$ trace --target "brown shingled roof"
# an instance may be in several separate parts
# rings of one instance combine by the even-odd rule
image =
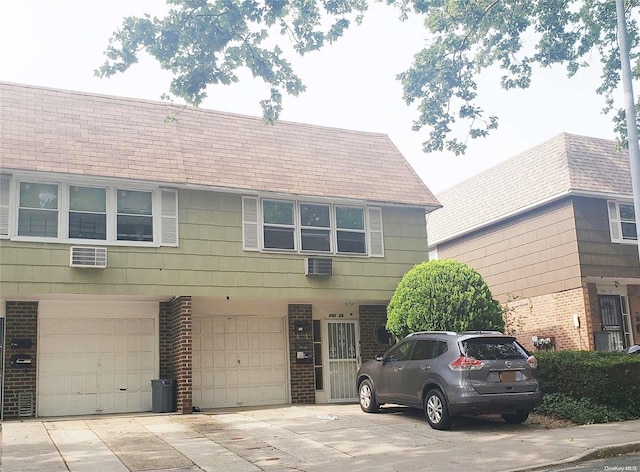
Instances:
[[[569,193],[593,194],[607,196],[632,196],[630,164],[628,152],[619,150],[615,141],[563,133],[535,147],[448,189],[437,196],[444,207],[429,216],[428,229],[429,244],[433,245],[472,230]]]
[[[48,171],[102,177],[136,179],[177,185],[191,184],[246,191],[264,191],[307,196],[334,197],[385,203],[423,206],[433,210],[440,204],[386,135],[280,121],[274,126],[265,126],[260,118],[193,108],[180,108],[170,104],[50,89],[16,84],[0,83],[0,167],[4,170]],[[177,122],[165,123],[164,117],[178,110]]]

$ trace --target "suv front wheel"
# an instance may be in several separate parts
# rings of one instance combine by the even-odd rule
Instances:
[[[364,412],[371,413],[376,413],[379,409],[379,405],[376,399],[375,394],[372,383],[369,379],[367,379],[362,381],[359,388],[359,401],[361,408]]]
[[[443,394],[438,389],[433,389],[428,392],[425,398],[424,405],[425,414],[431,427],[437,430],[445,430],[450,428],[452,424],[452,420],[449,414],[446,400]]]

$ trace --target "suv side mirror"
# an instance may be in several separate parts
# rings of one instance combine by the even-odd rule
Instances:
[[[375,356],[375,360],[379,362],[383,362],[384,360],[384,356],[380,354],[379,354]]]

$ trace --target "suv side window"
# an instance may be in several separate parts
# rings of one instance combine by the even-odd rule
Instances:
[[[409,356],[414,343],[412,340],[408,342],[402,342],[394,347],[389,352],[385,357],[385,361],[403,361],[409,359]]]
[[[438,357],[448,351],[448,343],[445,341],[437,341],[435,357]]]
[[[447,351],[447,343],[443,341],[431,340],[417,340],[410,360],[426,360],[435,358]]]

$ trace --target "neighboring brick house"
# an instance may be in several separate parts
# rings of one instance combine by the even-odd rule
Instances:
[[[444,207],[427,217],[430,257],[442,259],[452,258],[468,264],[480,272],[497,300],[504,304],[510,302],[509,329],[516,331],[519,339],[530,348],[552,349],[586,349],[617,350],[640,341],[640,267],[628,152],[621,152],[613,141],[567,134],[562,134],[436,195]]]
[[[0,298],[4,333],[3,410],[4,417],[65,415],[149,411],[153,405],[153,379],[171,379],[177,388],[175,407],[186,414],[195,406],[205,408],[275,404],[355,401],[355,370],[359,362],[385,350],[384,336],[377,336],[386,319],[386,306],[404,272],[427,258],[425,215],[441,206],[386,135],[283,122],[268,127],[258,118],[159,103],[4,83],[0,85]],[[175,112],[176,120],[164,120]]]

